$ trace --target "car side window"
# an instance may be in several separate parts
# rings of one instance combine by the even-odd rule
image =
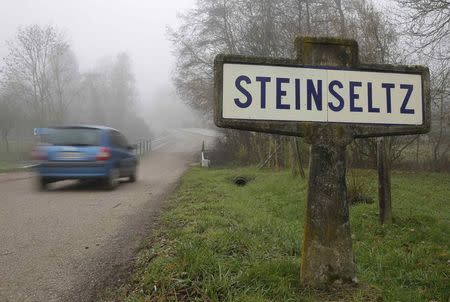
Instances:
[[[118,132],[114,131],[111,134],[111,142],[112,146],[116,148],[120,148],[127,149],[129,145],[129,144],[125,136]]]
[[[128,148],[129,144],[127,140],[124,135],[120,134],[119,134],[121,139],[121,143],[123,148]]]
[[[121,138],[119,133],[115,131],[112,131],[111,134],[111,143],[113,147],[118,148],[122,148]]]

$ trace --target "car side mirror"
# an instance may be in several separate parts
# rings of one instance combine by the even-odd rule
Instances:
[[[127,148],[129,151],[133,151],[133,150],[137,149],[137,144],[132,144],[127,147]]]

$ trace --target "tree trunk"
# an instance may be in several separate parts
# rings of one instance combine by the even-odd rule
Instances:
[[[274,137],[274,151],[275,153],[274,162],[275,160],[274,165],[276,170],[278,171],[279,167],[279,160],[278,141],[277,137]]]
[[[5,143],[6,151],[8,153],[10,153],[10,150],[8,138],[8,132],[10,131],[6,130],[4,130],[0,133],[2,134],[2,138]]]
[[[343,11],[342,6],[341,0],[334,0],[338,11],[339,12],[340,20],[340,31],[341,37],[346,37],[346,31],[345,16]]]
[[[433,161],[434,170],[438,172],[440,168],[439,163],[440,159],[439,152],[441,145],[443,136],[444,128],[444,122],[445,118],[444,109],[444,99],[441,95],[440,102],[440,106],[439,127],[439,135],[433,151]]]
[[[298,7],[298,28],[297,30],[299,35],[301,35],[303,33],[302,22],[302,2],[303,2],[302,0],[298,0],[297,3]]]
[[[311,24],[310,9],[309,0],[306,0],[306,23],[307,35],[311,35]]]
[[[300,175],[303,180],[305,177],[305,173],[303,167],[303,165],[301,155],[298,144],[298,139],[295,137],[291,137],[291,143],[293,154],[292,152],[293,160],[292,170],[294,176]]]

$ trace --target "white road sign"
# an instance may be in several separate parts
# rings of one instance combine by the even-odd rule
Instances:
[[[316,122],[331,122],[365,124],[410,125],[421,125],[423,121],[423,104],[422,79],[420,74],[348,70],[328,68],[314,68],[226,63],[223,66],[223,118],[228,119]]]

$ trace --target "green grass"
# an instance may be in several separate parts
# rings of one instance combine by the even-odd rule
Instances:
[[[361,204],[351,207],[351,224],[359,279],[363,285],[342,296],[342,289],[333,289],[328,292],[314,292],[301,287],[299,279],[301,246],[307,181],[292,178],[289,172],[260,171],[250,168],[246,169],[222,170],[193,168],[186,173],[178,190],[172,197],[170,204],[161,219],[159,228],[140,255],[137,269],[132,278],[131,283],[113,292],[110,299],[124,301],[346,301],[376,301],[380,295],[387,301],[448,301],[450,294],[450,175],[426,173],[392,173],[394,224],[384,227],[379,225],[376,204]],[[373,171],[359,171],[358,175],[369,195],[376,200],[377,179]],[[244,175],[253,180],[245,187],[236,187],[231,180],[238,175]]]
[[[19,167],[19,165],[15,162],[9,162],[5,161],[5,162],[0,161],[0,173],[5,172],[14,171],[18,169]]]

